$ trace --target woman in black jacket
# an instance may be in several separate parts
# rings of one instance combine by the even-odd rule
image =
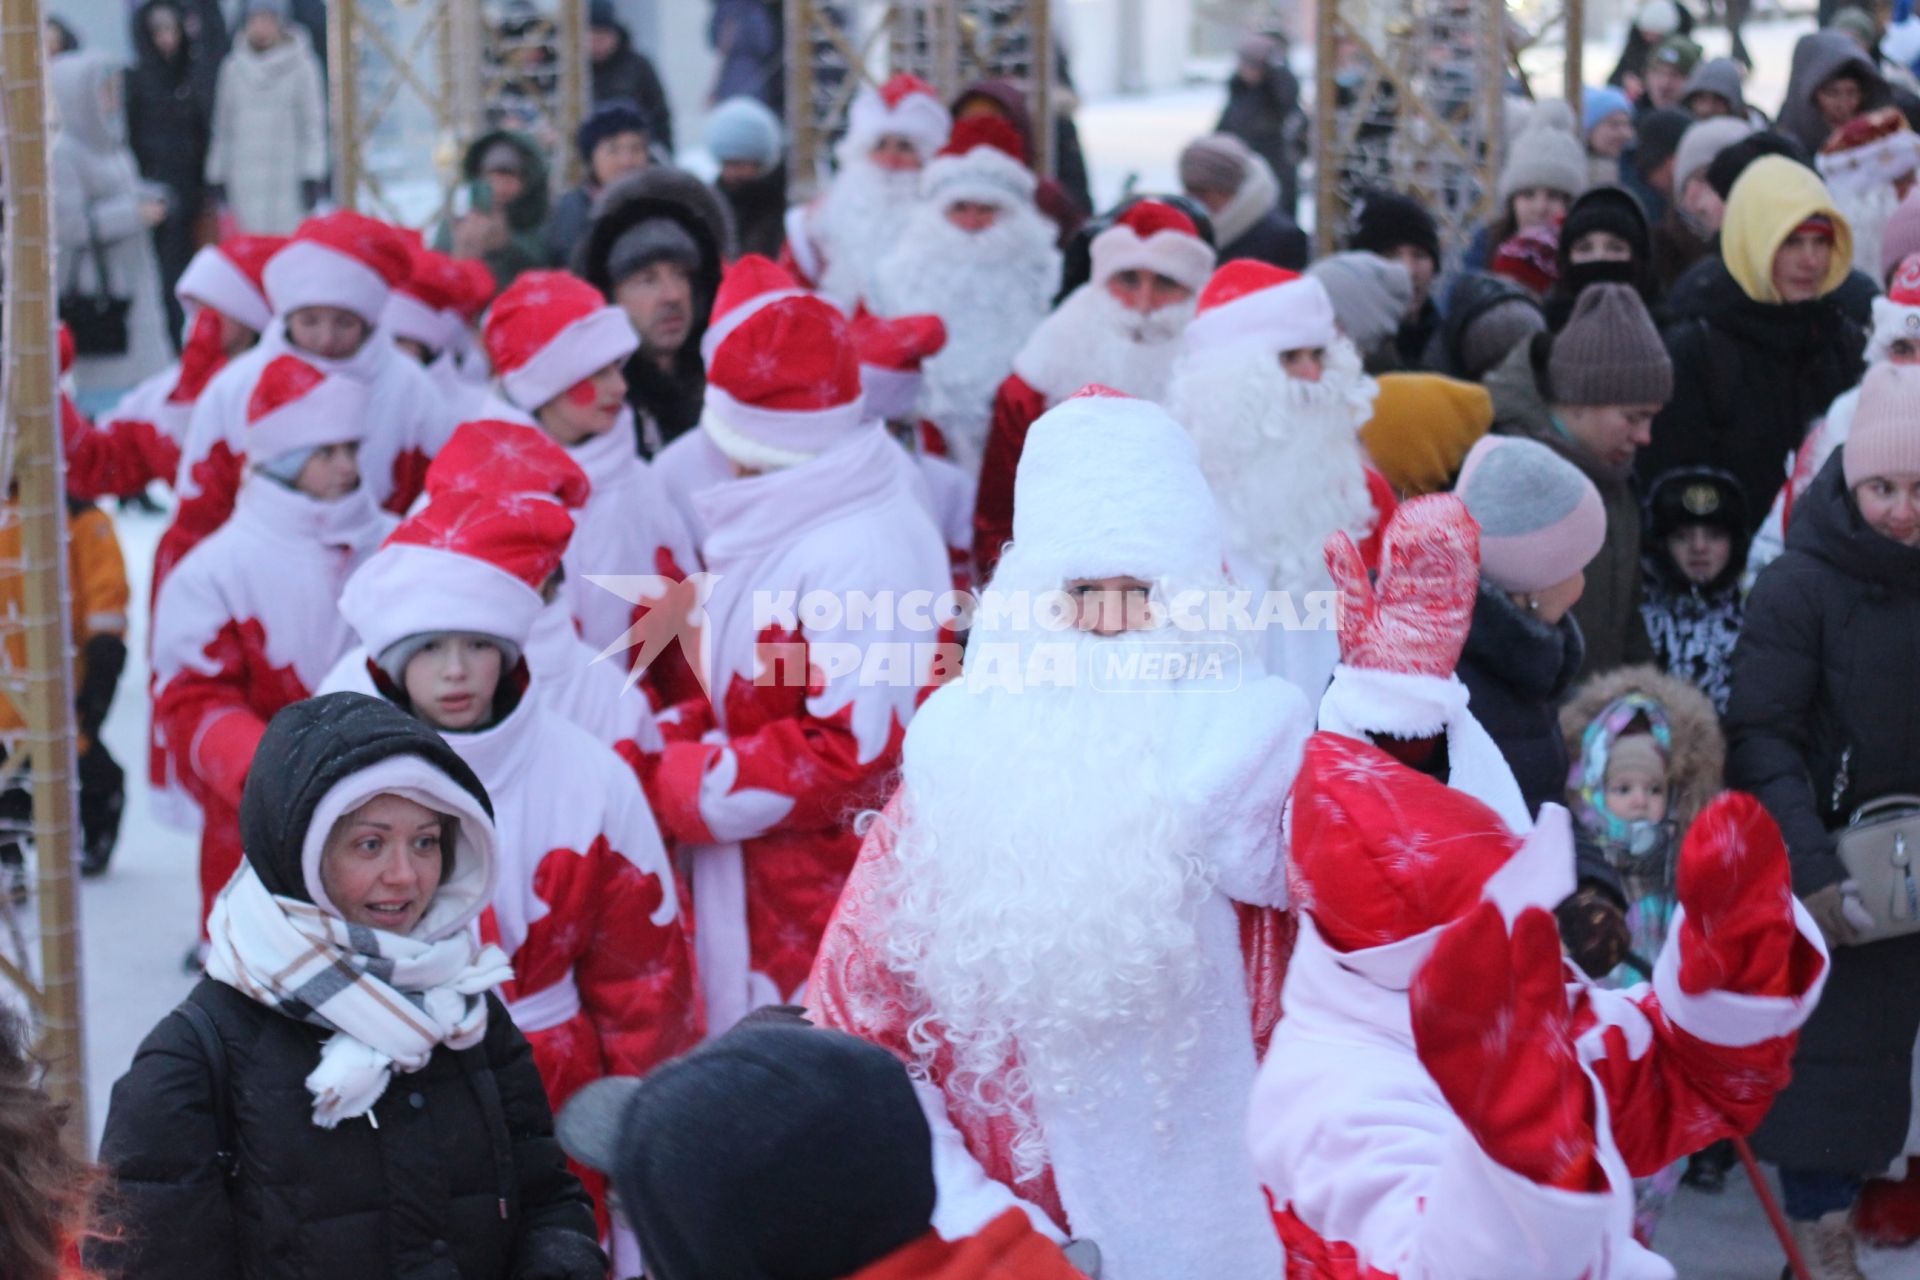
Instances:
[[[221,51],[197,40],[177,0],[148,0],[134,12],[131,35],[136,58],[125,79],[127,136],[142,177],[168,190],[167,216],[152,231],[168,319],[168,335],[177,347],[182,337],[185,317],[173,289],[196,250],[196,225],[206,205],[205,166],[211,139],[214,73]]]
[[[1869,911],[1836,854],[1837,835],[1861,806],[1889,796],[1920,793],[1920,714],[1916,714],[1914,673],[1920,670],[1920,419],[1908,408],[1920,392],[1920,370],[1884,365],[1869,371],[1848,439],[1794,506],[1786,550],[1757,579],[1733,662],[1727,729],[1729,785],[1755,793],[1782,827],[1792,862],[1793,886],[1828,936],[1833,970],[1820,1005],[1801,1033],[1791,1081],[1754,1139],[1757,1151],[1780,1164],[1786,1208],[1807,1253],[1852,1252],[1847,1216],[1864,1179],[1885,1169],[1907,1147],[1913,1043],[1920,1024],[1920,933],[1860,944],[1856,930]]]
[[[470,925],[488,903],[497,872],[489,801],[476,777],[436,734],[388,703],[358,694],[335,694],[290,705],[271,721],[253,760],[239,815],[247,861],[221,894],[210,920],[209,976],[155,1027],[114,1089],[100,1156],[119,1184],[109,1203],[111,1230],[88,1250],[89,1267],[126,1280],[384,1277],[456,1280],[597,1280],[606,1272],[587,1198],[565,1165],[530,1049],[490,989],[511,973],[501,952],[472,939]]]

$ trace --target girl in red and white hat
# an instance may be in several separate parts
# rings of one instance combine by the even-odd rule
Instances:
[[[379,694],[437,729],[477,774],[491,798],[503,867],[480,933],[510,954],[515,976],[502,991],[510,1014],[531,1043],[550,1101],[556,1110],[581,1086],[607,1074],[638,1075],[698,1042],[703,1026],[680,899],[665,849],[641,788],[622,757],[536,697],[523,652],[574,526],[562,503],[543,494],[441,491],[403,524],[348,582],[339,609],[363,642],[360,671],[336,668],[326,692],[372,684]],[[591,1188],[600,1195],[598,1176],[586,1173]]]
[[[391,290],[411,276],[413,255],[405,236],[394,227],[346,209],[305,221],[288,244],[269,259],[261,275],[273,318],[257,347],[215,376],[193,409],[176,484],[181,501],[158,555],[156,586],[179,556],[226,521],[247,462],[247,404],[264,367],[282,355],[292,355],[324,373],[363,383],[379,416],[361,431],[361,470],[374,501],[392,512],[404,511],[419,492],[426,461],[455,424],[427,373],[376,333]]]
[[[336,605],[347,576],[391,526],[358,471],[358,450],[369,416],[367,385],[282,354],[263,367],[245,404],[246,431],[239,454],[248,460],[230,519],[183,558],[157,592],[153,640],[153,720],[163,748],[203,814],[201,845],[202,928],[214,896],[241,861],[238,803],[256,745],[273,713],[310,695],[352,640]]]

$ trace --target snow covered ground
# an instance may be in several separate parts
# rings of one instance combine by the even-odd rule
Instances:
[[[128,669],[104,732],[107,743],[128,772],[129,797],[119,849],[107,876],[85,884],[82,895],[82,929],[91,1128],[96,1138],[104,1121],[112,1082],[123,1072],[146,1031],[193,985],[180,962],[195,938],[197,847],[195,836],[166,827],[156,819],[145,788],[147,584],[153,551],[166,518],[135,513],[116,518],[135,599]],[[1078,119],[1098,199],[1114,200],[1131,176],[1140,190],[1173,190],[1177,152],[1186,141],[1212,128],[1224,95],[1215,83],[1148,97],[1087,103]],[[1686,1280],[1770,1280],[1780,1272],[1781,1254],[1742,1175],[1736,1171],[1719,1197],[1681,1192],[1656,1241]],[[1749,27],[1746,38],[1760,67],[1749,84],[1750,97],[1767,108],[1776,105],[1784,89],[1792,42],[1808,25],[1802,20]],[[1880,1254],[1865,1260],[1873,1280],[1920,1280],[1920,1254]],[[1605,75],[1618,42],[1591,44],[1590,79]],[[1725,33],[1713,29],[1700,35],[1710,54],[1725,52]],[[1547,61],[1534,69],[1537,83],[1553,83],[1558,73]]]

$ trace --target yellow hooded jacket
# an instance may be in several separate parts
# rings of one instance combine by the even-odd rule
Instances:
[[[1763,156],[1745,169],[1729,193],[1721,233],[1721,256],[1731,276],[1750,299],[1761,304],[1781,304],[1783,300],[1772,282],[1773,257],[1805,220],[1820,214],[1833,223],[1834,251],[1819,296],[1830,294],[1848,277],[1853,254],[1852,228],[1835,205],[1817,173],[1780,155]]]

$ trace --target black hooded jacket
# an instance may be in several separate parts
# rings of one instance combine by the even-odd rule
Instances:
[[[671,156],[674,149],[673,120],[671,106],[657,72],[650,59],[635,49],[626,27],[615,19],[611,7],[594,5],[592,16],[593,25],[611,29],[617,36],[617,47],[608,58],[591,65],[591,96],[593,105],[624,101],[636,106],[647,119],[651,141]]]
[[[640,451],[648,457],[697,424],[704,403],[705,369],[699,352],[725,263],[735,255],[733,222],[726,204],[705,184],[685,171],[656,165],[618,181],[603,192],[586,236],[577,244],[571,269],[613,301],[615,288],[609,265],[614,244],[632,227],[655,218],[668,218],[686,230],[700,250],[700,264],[693,274],[693,322],[670,371],[663,371],[645,351],[636,352],[627,364],[628,398],[639,421]]]
[[[1539,298],[1516,282],[1487,272],[1463,271],[1456,275],[1445,296],[1445,311],[1423,353],[1409,366],[1469,381],[1479,380],[1467,369],[1461,345],[1467,326],[1496,305],[1516,299],[1540,309]]]
[[[1868,528],[1844,483],[1843,448],[1832,456],[1793,510],[1786,551],[1760,574],[1748,602],[1746,620],[1733,660],[1732,696],[1725,720],[1728,741],[1727,784],[1756,794],[1783,830],[1792,866],[1794,891],[1804,897],[1845,875],[1834,849],[1834,834],[1862,804],[1891,795],[1920,793],[1920,706],[1913,697],[1913,673],[1920,668],[1920,549],[1905,547]],[[1833,970],[1819,1006],[1801,1033],[1790,1086],[1780,1095],[1754,1142],[1763,1157],[1793,1167],[1871,1175],[1880,1172],[1902,1148],[1910,1102],[1911,1053],[1920,1019],[1920,934],[1831,950]]]
[[[142,176],[173,191],[178,214],[190,218],[197,214],[205,185],[205,163],[210,144],[215,70],[224,49],[210,49],[188,32],[182,5],[169,0],[149,0],[135,11],[131,24],[135,59],[125,76],[125,103],[129,142]],[[149,13],[160,6],[181,14],[181,42],[172,58],[163,57],[153,43],[148,24]]]
[[[305,1079],[317,1064],[328,1031],[259,1004],[233,988],[205,978],[187,998],[212,1018],[225,1062],[217,1066],[187,1017],[177,1010],[160,1020],[113,1091],[100,1157],[117,1181],[107,1205],[109,1231],[86,1249],[88,1267],[124,1280],[320,1280],[377,1276],[424,1280],[595,1280],[605,1273],[589,1203],[554,1139],[547,1100],[527,1042],[493,996],[484,1040],[470,1049],[437,1048],[421,1071],[397,1075],[369,1114],[329,1130],[316,1126]],[[429,728],[379,699],[343,693],[292,704],[272,720],[253,761],[239,816],[247,859],[271,893],[310,902],[301,866],[302,845],[316,806],[334,783],[381,761],[407,753],[423,758],[486,805],[484,789],[462,760]],[[230,1177],[222,1169],[223,1134],[237,1151]],[[214,1080],[223,1068],[225,1087],[216,1097]]]
[[[1551,627],[1528,613],[1498,589],[1484,582],[1479,588],[1467,640],[1455,672],[1468,689],[1470,709],[1499,749],[1516,779],[1529,814],[1537,814],[1543,802],[1563,803],[1569,771],[1568,753],[1558,723],[1558,708],[1584,662],[1586,648],[1571,612]]]

